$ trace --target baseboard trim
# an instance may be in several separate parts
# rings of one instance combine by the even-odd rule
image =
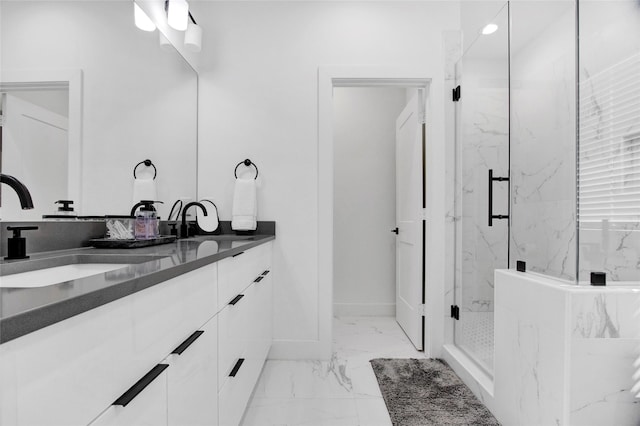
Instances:
[[[337,317],[362,316],[377,316],[394,317],[396,313],[396,308],[395,303],[333,303],[333,315]]]

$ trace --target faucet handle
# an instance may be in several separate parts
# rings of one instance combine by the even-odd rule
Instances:
[[[26,254],[26,238],[21,237],[21,231],[32,230],[38,229],[38,226],[7,226],[7,230],[13,231],[13,237],[8,239],[7,250],[8,248],[8,255],[4,259],[8,260],[25,259],[30,258]]]
[[[13,238],[21,238],[21,231],[34,230],[36,230],[40,228],[37,226],[7,226],[7,230],[13,231]]]

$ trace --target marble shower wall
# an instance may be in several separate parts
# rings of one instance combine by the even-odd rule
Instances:
[[[575,30],[575,3],[570,1],[545,2],[545,9],[540,9],[540,2],[532,1],[511,2],[511,165],[511,214],[510,263],[513,268],[517,260],[525,260],[529,270],[573,281],[576,277],[576,224],[575,205],[576,201],[575,158],[576,137],[575,62],[576,49]]]
[[[640,342],[640,325],[637,316],[640,306],[640,289],[627,287],[591,287],[564,285],[562,281],[529,273],[511,271],[496,271],[495,352],[495,401],[497,418],[504,424],[520,424],[599,425],[637,425],[640,418],[640,404],[631,391],[633,384],[634,362]]]
[[[640,3],[636,0],[622,0],[614,2],[582,0],[580,4],[580,144],[586,146],[602,139],[602,144],[611,146],[619,143],[624,150],[623,135],[639,133],[636,143],[640,142],[640,116],[636,112],[630,115],[628,111],[637,111],[640,106],[640,89],[636,88],[640,71]],[[580,245],[579,250],[580,281],[588,281],[590,271],[606,271],[608,281],[640,281],[640,210],[634,220],[597,222],[580,219],[579,236]],[[586,153],[582,153],[580,158],[587,158]]]

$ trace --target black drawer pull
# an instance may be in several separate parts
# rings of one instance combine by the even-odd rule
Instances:
[[[264,276],[265,276],[270,273],[270,270],[266,270],[261,274]]]
[[[258,277],[253,281],[257,283],[260,282],[263,278],[264,280],[264,276],[260,276]]]
[[[240,368],[245,360],[245,359],[242,358],[238,359],[238,360],[229,374],[229,377],[235,377]]]
[[[234,256],[234,258],[238,256],[239,256],[245,252],[243,251],[244,252],[240,252],[236,254],[232,255],[233,258]]]
[[[181,344],[175,349],[170,353],[180,355],[192,344],[205,332],[203,331],[199,330],[195,332],[190,336]]]
[[[165,370],[170,365],[166,364],[158,364],[130,388],[111,405],[119,405],[124,407],[127,405]]]
[[[229,302],[229,305],[234,305],[244,297],[244,295],[242,294],[240,294],[235,297]]]

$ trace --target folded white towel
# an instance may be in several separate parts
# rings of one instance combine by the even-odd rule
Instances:
[[[152,178],[135,178],[133,186],[133,203],[136,203],[142,200],[157,200],[157,189],[155,180]]]
[[[256,183],[255,179],[248,179],[240,178],[236,179],[234,193],[232,212],[232,221],[231,226],[233,230],[240,231],[246,231],[255,230],[257,226],[257,210],[256,187]]]

